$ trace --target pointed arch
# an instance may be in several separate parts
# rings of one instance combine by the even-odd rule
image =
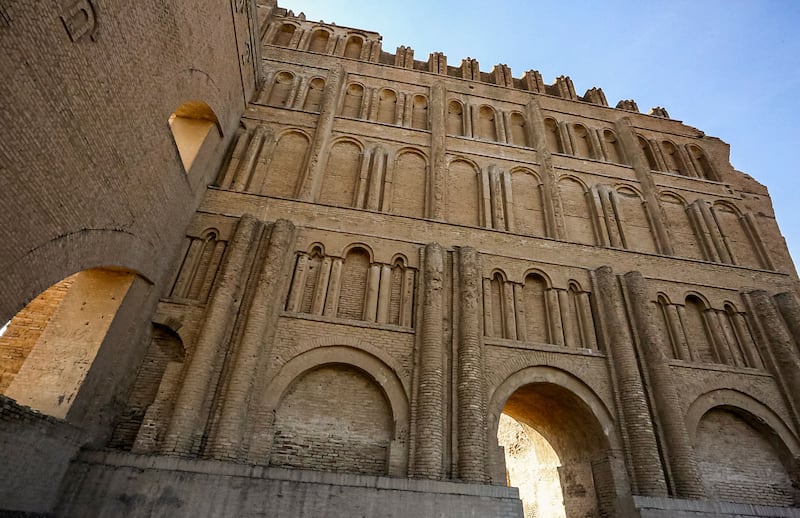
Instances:
[[[412,114],[411,127],[416,129],[427,130],[428,128],[428,103],[427,98],[423,95],[415,95],[412,99]]]
[[[646,162],[648,166],[651,171],[656,171],[659,169],[654,155],[651,147],[649,141],[640,135],[637,135],[637,141],[639,145],[641,151],[644,155]]]

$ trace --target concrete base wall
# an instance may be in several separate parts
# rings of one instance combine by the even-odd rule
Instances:
[[[285,518],[366,517],[392,518],[409,517],[474,517],[523,518],[522,506],[515,488],[282,469],[244,465],[226,462],[159,456],[148,456],[104,451],[83,453],[73,464],[65,480],[64,492],[56,515],[65,517],[168,516],[172,518],[206,516],[236,516],[240,517],[273,516]]]
[[[757,518],[765,517],[778,518],[800,518],[800,509],[796,508],[777,507],[757,505],[729,503],[710,500],[687,500],[643,497],[635,496],[633,500],[641,518]]]
[[[52,511],[58,499],[60,481],[69,467],[72,457],[76,456],[80,447],[82,435],[79,430],[60,420],[39,413],[18,404],[12,399],[0,395],[0,516],[11,516],[10,512],[45,513]]]

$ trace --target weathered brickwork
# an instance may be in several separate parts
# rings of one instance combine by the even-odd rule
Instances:
[[[610,106],[600,87],[579,95],[568,76],[547,85],[535,69],[515,78],[506,64],[485,71],[470,57],[455,66],[440,52],[421,62],[407,46],[387,53],[377,33],[308,20],[269,1],[135,7],[152,29],[134,23],[124,38],[160,29],[159,39],[137,45],[140,66],[151,68],[136,93],[120,84],[120,109],[139,114],[123,136],[120,124],[101,129],[95,120],[116,120],[103,94],[79,77],[106,78],[100,65],[88,66],[70,45],[106,49],[117,13],[80,0],[59,29],[66,61],[77,70],[63,85],[64,114],[91,99],[92,119],[82,126],[55,124],[43,154],[83,180],[85,194],[54,188],[48,200],[19,186],[10,190],[33,206],[45,206],[62,225],[31,220],[27,233],[12,234],[0,259],[10,295],[0,308],[9,318],[34,296],[75,272],[103,265],[132,281],[107,319],[108,335],[98,337],[97,355],[64,418],[81,438],[48,469],[61,474],[80,443],[91,449],[74,462],[59,506],[35,504],[31,493],[0,502],[1,509],[63,514],[237,514],[415,516],[800,516],[800,297],[797,274],[779,233],[766,188],[730,166],[726,144],[674,119],[661,106],[642,114],[632,99]],[[33,358],[47,368],[47,359],[26,353],[59,305],[54,294],[77,300],[68,286],[57,284],[16,316],[0,344],[0,389]],[[31,129],[20,121],[42,109],[26,99],[10,117],[26,128],[0,156],[31,164],[35,180],[44,166],[31,156]],[[210,53],[165,97],[153,82],[204,48]],[[15,63],[24,61],[29,34],[12,37]],[[70,139],[83,134],[96,158],[91,165]],[[49,30],[21,11],[8,22]],[[117,62],[127,51],[113,58],[123,79],[139,69]],[[24,91],[28,73],[14,75],[14,92]],[[519,483],[523,505],[503,487]],[[3,191],[0,208],[18,210]],[[50,144],[66,149],[58,161]]]

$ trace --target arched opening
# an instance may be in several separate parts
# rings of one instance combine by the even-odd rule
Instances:
[[[33,300],[7,323],[0,335],[0,392],[21,404],[55,417],[65,418],[75,402],[91,366],[136,275],[127,271],[97,268],[76,273],[53,285]]]
[[[525,124],[525,120],[522,114],[515,112],[509,116],[510,130],[510,143],[514,145],[523,146],[527,146],[527,140]]]
[[[562,143],[558,124],[553,118],[547,118],[544,120],[546,141],[547,149],[552,153],[564,153],[564,149]]]
[[[315,112],[319,112],[321,102],[325,85],[325,81],[321,78],[315,78],[310,81],[303,109],[306,111]]]
[[[311,37],[308,50],[311,52],[324,53],[326,52],[330,35],[327,31],[320,29],[314,31]]]
[[[668,141],[663,141],[662,144],[663,155],[665,160],[668,172],[685,176],[687,175],[687,171],[679,152],[675,145]]]
[[[289,72],[283,71],[276,74],[272,89],[267,103],[271,106],[280,107],[286,107],[288,103],[291,91],[294,81],[294,75]]]
[[[653,171],[658,170],[658,167],[656,163],[655,157],[650,146],[650,144],[647,140],[640,136],[637,136],[637,141],[644,155],[648,165],[649,169]]]
[[[185,358],[185,349],[181,337],[168,327],[160,324],[153,324],[149,346],[128,399],[125,410],[119,417],[109,443],[109,447],[142,452],[155,450],[165,431],[166,425],[165,418],[171,414],[173,403],[177,395]]]
[[[428,106],[426,97],[421,95],[417,95],[413,97],[412,116],[412,127],[416,129],[427,130],[428,126]]]
[[[623,155],[617,138],[613,131],[607,129],[603,133],[603,138],[605,143],[606,153],[606,158],[608,162],[623,164]]]
[[[463,107],[461,103],[452,99],[448,104],[447,121],[447,135],[464,136],[463,111]]]
[[[285,392],[275,412],[274,435],[269,465],[324,471],[386,475],[389,469],[389,450],[394,431],[392,410],[382,387],[367,373],[350,365],[333,363],[323,365],[302,373]],[[331,404],[331,394],[336,394],[336,404]]]
[[[574,142],[573,140],[574,154],[575,156],[585,158],[593,158],[594,156],[592,149],[592,146],[587,128],[580,124],[575,124],[573,127]]]
[[[507,484],[519,488],[525,517],[529,518],[543,516],[552,517],[613,515],[601,493],[614,484],[608,461],[608,441],[600,425],[589,406],[573,392],[555,383],[535,382],[520,387],[509,396],[504,405],[497,430],[498,443],[504,448]]]
[[[772,429],[761,419],[735,407],[716,406],[704,414],[697,426],[694,449],[697,454],[702,480],[709,498],[733,502],[788,507],[800,505],[800,483],[795,459],[786,446]]]
[[[360,36],[352,35],[348,38],[345,49],[344,57],[354,59],[359,59],[362,51],[363,45],[363,40]]]
[[[347,254],[344,260],[337,317],[355,320],[364,320],[367,283],[367,279],[371,261],[369,252],[363,248],[354,247]]]
[[[276,33],[273,42],[274,45],[283,46],[288,46],[296,30],[295,26],[291,24],[283,24],[280,28]]]
[[[483,139],[495,142],[497,141],[497,133],[495,112],[490,106],[481,106],[478,115],[478,126],[477,130],[478,132],[477,137]]]
[[[393,91],[389,89],[382,89],[379,94],[379,102],[377,116],[378,122],[389,124],[394,124],[395,122],[397,101],[397,94]]]
[[[170,115],[168,122],[185,172],[189,172],[202,147],[208,142],[208,146],[214,146],[221,140],[222,136],[217,117],[209,105],[202,101],[187,101],[181,105]]]
[[[698,174],[702,178],[717,181],[718,179],[716,174],[709,160],[703,151],[703,150],[696,146],[689,146],[688,149]]]
[[[364,91],[363,87],[361,85],[354,83],[350,83],[346,89],[344,102],[342,108],[342,117],[359,118],[361,110]]]

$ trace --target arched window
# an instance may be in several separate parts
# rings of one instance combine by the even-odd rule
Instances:
[[[685,319],[683,320],[684,332],[690,349],[696,353],[694,355],[700,362],[711,363],[719,362],[714,352],[707,320],[706,315],[707,308],[702,300],[698,297],[694,295],[688,295],[685,300]]]
[[[544,122],[546,134],[546,142],[548,150],[552,153],[564,153],[564,149],[562,143],[558,124],[553,118],[546,118]]]
[[[447,123],[447,135],[464,136],[463,107],[461,103],[452,99],[448,104]]]
[[[356,320],[364,320],[364,315],[368,273],[370,266],[370,255],[364,248],[356,247],[348,252],[344,260],[342,274],[338,312],[338,317]]]
[[[413,102],[412,111],[412,122],[411,124],[413,128],[425,130],[428,129],[428,105],[426,97],[421,95],[417,95],[413,97],[412,104]]]
[[[325,81],[321,78],[313,78],[309,84],[309,86],[304,104],[304,110],[312,112],[319,112],[321,102],[325,85]]]
[[[347,40],[346,46],[345,48],[344,57],[354,59],[359,59],[361,55],[364,40],[359,36],[355,35],[351,35]]]
[[[280,28],[276,33],[273,39],[273,44],[280,46],[288,46],[296,30],[295,26],[291,24],[283,24]]]
[[[328,32],[322,29],[318,29],[313,32],[309,42],[309,46],[308,50],[311,52],[324,53],[326,52],[330,35]]]
[[[179,106],[169,118],[168,122],[185,172],[189,172],[202,147],[206,145],[212,147],[221,141],[222,135],[217,117],[213,110],[203,101],[188,101]]]
[[[523,289],[523,300],[527,340],[530,342],[543,343],[550,343],[549,320],[546,297],[547,284],[544,278],[540,275],[536,273],[531,273],[526,276]]]
[[[603,137],[605,145],[606,157],[609,162],[624,164],[622,152],[617,138],[613,131],[607,129],[603,133]]]
[[[662,144],[663,155],[668,171],[666,172],[687,176],[687,171],[679,152],[675,145],[668,141],[663,141]]]
[[[704,152],[698,146],[689,146],[689,152],[694,163],[698,175],[702,178],[717,181],[718,177],[715,172],[710,162]]]
[[[393,91],[389,89],[382,89],[379,94],[379,103],[377,116],[378,122],[389,124],[394,124],[396,116],[397,94]]]
[[[519,146],[527,146],[526,126],[524,116],[516,111],[509,116],[510,131],[510,143]]]
[[[276,74],[272,89],[268,101],[269,105],[277,107],[286,107],[288,102],[294,80],[294,74],[284,71]]]
[[[637,140],[641,150],[645,157],[648,165],[649,169],[653,171],[658,170],[658,167],[649,142],[641,136],[637,136]]]
[[[492,141],[497,141],[497,133],[495,111],[490,107],[485,105],[480,107],[479,111],[478,132],[478,138],[484,139]]]
[[[591,143],[587,128],[580,124],[575,124],[573,127],[573,134],[575,138],[573,144],[574,152],[575,156],[586,158],[593,158],[592,146]]]
[[[342,117],[358,118],[360,117],[364,91],[363,87],[360,84],[352,83],[348,85],[345,93],[345,97],[342,109]]]
[[[225,241],[219,240],[217,229],[209,229],[200,237],[191,238],[180,272],[171,292],[171,297],[188,299],[200,302],[206,302],[218,270],[226,245]]]

